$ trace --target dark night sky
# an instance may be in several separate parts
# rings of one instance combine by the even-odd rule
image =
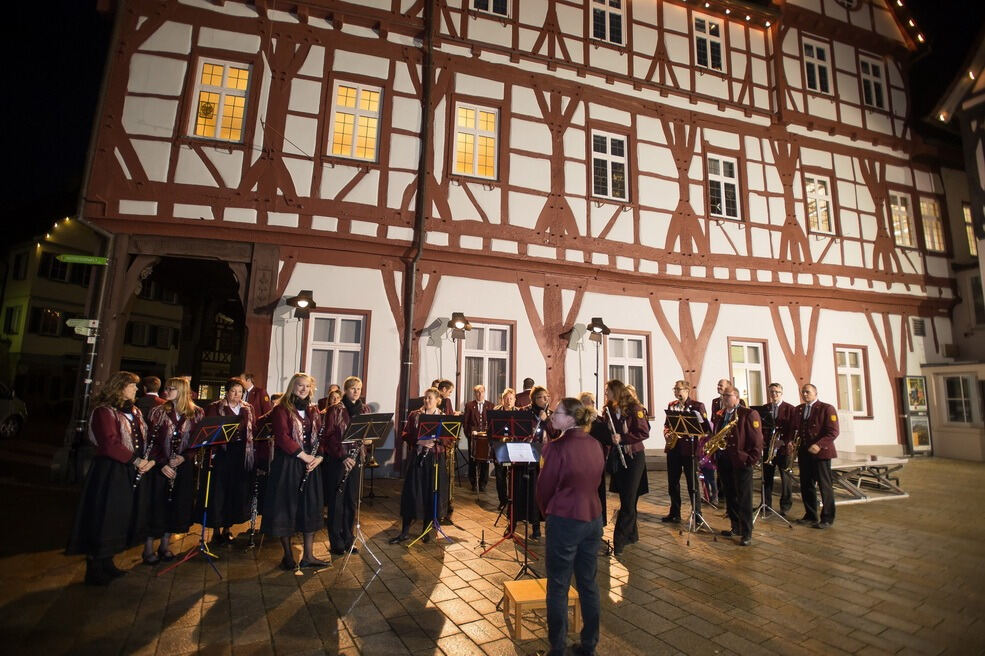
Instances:
[[[23,62],[5,69],[6,85],[4,151],[7,155],[7,188],[1,211],[7,245],[42,232],[58,217],[74,215],[111,27],[111,16],[96,12],[96,0],[48,0],[41,11],[32,3],[14,3],[16,15],[4,46],[13,50],[6,60]],[[962,64],[985,19],[985,0],[904,0],[927,37],[926,52],[914,63],[911,73],[913,120],[918,121],[932,109]],[[918,126],[919,130],[935,137],[947,137],[946,133]]]

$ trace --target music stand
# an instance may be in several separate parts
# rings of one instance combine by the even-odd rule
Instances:
[[[444,441],[454,445],[455,439],[459,437],[462,429],[462,419],[456,416],[420,414],[418,418],[418,444],[429,441],[434,442],[443,438],[451,438]],[[433,530],[450,542],[451,538],[445,533],[441,527],[438,509],[440,497],[439,469],[441,465],[435,444],[432,448],[432,456],[434,463],[433,496],[433,511],[431,520],[420,535],[407,545],[409,548],[429,534]],[[453,482],[449,479],[449,487]]]
[[[507,512],[508,528],[504,536],[481,553],[480,557],[485,555],[507,540],[511,540],[523,550],[525,555],[525,564],[528,553],[528,546],[527,530],[531,513],[530,508],[530,500],[533,492],[527,485],[527,520],[524,526],[524,535],[522,539],[516,534],[515,489],[516,466],[522,466],[529,469],[529,462],[538,462],[539,454],[532,460],[517,460],[512,455],[526,450],[514,448],[511,453],[510,444],[530,444],[532,449],[534,445],[531,441],[536,420],[529,411],[489,411],[488,416],[488,431],[490,438],[501,441],[495,447],[496,460],[503,466],[508,468],[507,503],[496,518]]]
[[[713,540],[717,541],[714,531],[704,519],[703,515],[697,512],[697,500],[700,496],[700,489],[697,474],[697,462],[699,458],[699,438],[705,435],[705,430],[702,425],[703,419],[691,411],[666,410],[666,423],[668,431],[679,439],[687,439],[691,446],[691,486],[689,492],[691,508],[686,530],[688,534],[686,543],[689,547],[691,534],[699,532],[703,528],[713,535]],[[678,534],[685,533],[683,527]]]
[[[261,534],[259,545],[254,543],[256,532],[256,525],[259,507],[259,486],[260,480],[259,469],[254,462],[253,475],[253,489],[251,497],[251,501],[249,531],[249,542],[246,549],[262,548],[263,541],[263,537]],[[257,443],[263,442],[271,442],[267,451],[267,467],[265,476],[269,476],[269,471],[272,459],[274,447],[272,443],[273,437],[272,426],[268,421],[262,425],[253,439],[255,450]]]
[[[785,523],[790,529],[794,528],[790,522],[769,505],[767,505],[765,491],[767,478],[766,473],[766,465],[770,465],[775,471],[777,467],[768,460],[773,447],[773,441],[780,438],[776,433],[777,426],[768,405],[751,407],[760,414],[762,431],[765,437],[767,430],[770,437],[769,448],[764,448],[761,466],[761,502],[753,516],[753,527],[761,514],[764,520],[769,519],[771,514]],[[781,471],[781,496],[784,482],[782,469]]]
[[[516,465],[522,465],[528,473],[531,464],[539,462],[540,456],[540,445],[532,442],[506,442],[497,446],[497,458],[502,462],[511,462],[511,473],[515,471]],[[529,557],[533,556],[536,560],[536,555],[530,553],[526,546],[528,542],[528,535],[529,519],[531,515],[531,501],[534,491],[528,481],[527,490],[527,519],[524,523],[524,533],[522,541],[515,534],[515,521],[512,522],[510,533],[502,538],[498,542],[487,549],[480,557],[507,539],[511,539],[523,549],[524,558],[520,568],[513,580],[518,580],[526,574],[537,580],[540,576],[529,563]],[[496,605],[497,610],[501,607],[504,597]]]
[[[206,486],[200,541],[198,545],[190,549],[177,561],[157,573],[157,577],[178,567],[199,554],[203,556],[221,580],[221,574],[213,562],[220,557],[209,550],[205,535],[211,488],[211,479],[214,455],[214,447],[228,444],[239,430],[240,420],[238,416],[217,416],[204,418],[196,427],[191,445],[186,448],[186,452],[191,450],[202,449],[209,449]]]
[[[355,518],[355,533],[353,542],[347,552],[336,578],[337,581],[344,572],[358,540],[362,545],[363,553],[368,553],[377,564],[374,574],[378,574],[382,568],[383,564],[369,546],[364,534],[361,529],[361,521],[360,517],[364,466],[363,455],[365,446],[387,437],[392,427],[392,421],[393,413],[360,414],[352,417],[341,442],[347,451],[356,443],[361,443],[362,448],[358,451],[355,466],[359,469]]]

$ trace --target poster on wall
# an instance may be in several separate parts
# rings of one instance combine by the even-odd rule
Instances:
[[[925,415],[910,415],[907,419],[909,445],[911,453],[927,453],[932,451],[930,427],[929,417]]]
[[[926,414],[928,411],[928,399],[926,383],[926,377],[922,376],[906,376],[904,379],[904,409],[906,414]]]

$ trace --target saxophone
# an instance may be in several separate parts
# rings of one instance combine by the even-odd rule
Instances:
[[[737,425],[738,417],[738,413],[736,416],[711,437],[705,444],[703,448],[705,456],[709,458],[718,451],[726,448],[726,437],[733,429]]]
[[[675,447],[679,439],[679,434],[670,431],[669,429],[665,429],[665,437],[667,449],[672,451]],[[677,411],[684,411],[685,409],[683,405],[679,403],[675,403],[671,409]]]

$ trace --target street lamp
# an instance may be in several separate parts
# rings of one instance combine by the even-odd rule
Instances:
[[[589,339],[596,343],[596,366],[595,370],[596,386],[596,398],[600,404],[602,400],[600,392],[599,367],[600,367],[600,346],[603,335],[607,335],[612,332],[604,323],[600,317],[593,317],[591,321],[587,326],[587,330],[590,332]]]
[[[301,345],[302,341],[301,334],[301,323],[303,319],[307,319],[311,311],[317,307],[313,298],[313,294],[312,290],[302,290],[295,296],[291,297],[286,300],[286,304],[295,308],[294,314],[294,318],[298,319],[298,354],[299,362],[298,371],[303,370],[303,353]]]

